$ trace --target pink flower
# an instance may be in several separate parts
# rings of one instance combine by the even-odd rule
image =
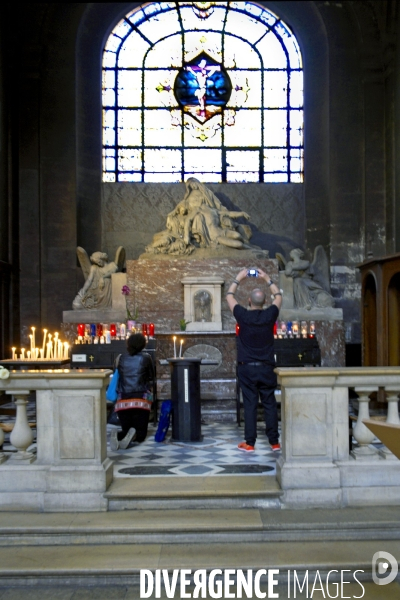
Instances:
[[[125,285],[122,288],[121,293],[126,296],[128,296],[130,294],[130,290],[129,286]]]

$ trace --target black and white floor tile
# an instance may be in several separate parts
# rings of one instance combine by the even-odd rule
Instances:
[[[185,443],[172,440],[169,431],[164,442],[158,443],[153,439],[156,429],[150,424],[147,439],[141,444],[136,444],[130,449],[113,452],[109,449],[108,455],[114,462],[114,477],[143,476],[201,476],[224,475],[252,475],[257,474],[276,475],[275,463],[278,453],[272,452],[261,423],[259,425],[258,436],[255,453],[247,453],[239,451],[237,446],[243,439],[243,427],[239,427],[234,423],[211,423],[202,425],[203,440],[199,442],[191,442]],[[113,426],[108,424],[108,440]]]

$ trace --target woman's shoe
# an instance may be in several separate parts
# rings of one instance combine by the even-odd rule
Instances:
[[[110,441],[110,449],[113,451],[117,451],[119,448],[118,434],[118,430],[117,429],[113,429],[111,432]]]
[[[136,433],[136,429],[131,427],[125,437],[121,440],[119,442],[119,448],[122,449],[127,449],[128,446],[134,437]]]

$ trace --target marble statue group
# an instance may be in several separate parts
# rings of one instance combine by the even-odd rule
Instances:
[[[186,183],[186,192],[182,201],[168,214],[166,222],[166,229],[154,235],[152,243],[146,247],[146,252],[154,254],[189,255],[197,248],[214,248],[219,245],[236,249],[251,248],[249,241],[251,236],[251,228],[247,225],[239,224],[234,220],[242,217],[249,221],[249,215],[242,211],[230,211],[221,203],[213,192],[195,178],[191,176]]]

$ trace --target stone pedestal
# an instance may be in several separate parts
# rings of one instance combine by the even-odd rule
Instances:
[[[110,308],[95,310],[97,309],[90,310],[88,309],[63,311],[63,323],[110,323],[125,322],[127,319],[126,298],[121,291],[127,280],[126,273],[116,273],[111,276],[112,284],[112,305]]]
[[[105,392],[111,370],[83,370],[77,371],[15,371],[8,380],[0,380],[0,389],[6,389],[7,393],[20,396],[22,390],[36,390],[37,432],[37,459],[32,463],[28,460],[8,460],[0,466],[0,510],[67,511],[91,511],[107,510],[108,503],[103,495],[113,479],[112,461],[107,458],[106,433],[106,405]],[[26,444],[26,439],[21,439],[19,445],[21,450]],[[17,430],[14,435],[21,437]]]

